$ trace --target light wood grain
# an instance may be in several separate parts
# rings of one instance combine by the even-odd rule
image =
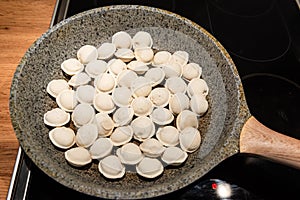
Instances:
[[[242,130],[240,137],[240,152],[245,153],[250,153],[263,156],[290,166],[300,169],[300,140],[295,139],[279,133],[272,130],[268,128],[262,124],[253,117],[250,117],[248,121],[245,124]]]
[[[9,114],[9,97],[11,81],[15,70],[19,62],[26,51],[34,41],[38,38],[48,29],[51,19],[55,3],[55,0],[24,0],[20,1],[16,0],[0,0],[0,71],[0,149],[0,199],[6,199],[6,197],[13,169],[18,147],[18,142],[12,127]]]

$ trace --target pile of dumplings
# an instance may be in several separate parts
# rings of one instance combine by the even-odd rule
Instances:
[[[202,68],[197,63],[189,62],[189,54],[184,51],[177,51],[173,53],[153,49],[153,41],[151,35],[144,31],[139,31],[132,38],[127,32],[121,31],[113,35],[110,42],[103,43],[97,48],[91,45],[84,45],[77,52],[77,58],[70,58],[61,63],[61,68],[67,79],[57,79],[50,81],[47,87],[47,91],[55,100],[58,107],[44,113],[44,123],[51,128],[49,135],[50,140],[56,147],[65,151],[65,158],[69,164],[75,167],[81,167],[89,164],[93,160],[99,160],[98,168],[100,173],[107,178],[112,179],[122,178],[125,174],[128,166],[132,166],[140,176],[151,179],[163,174],[164,166],[170,165],[177,166],[185,162],[189,154],[195,152],[201,145],[201,136],[198,129],[200,117],[206,113],[209,106],[206,98],[209,90],[206,81],[201,78]]]

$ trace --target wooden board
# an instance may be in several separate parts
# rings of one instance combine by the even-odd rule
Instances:
[[[6,199],[7,194],[13,169],[18,147],[19,145],[11,124],[9,112],[9,97],[11,81],[15,70],[19,62],[31,44],[45,32],[49,27],[56,0],[37,0],[33,1],[27,0],[20,1],[16,0],[1,0],[0,3],[0,70],[0,199]]]

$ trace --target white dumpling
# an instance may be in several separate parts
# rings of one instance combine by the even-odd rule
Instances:
[[[112,42],[115,46],[118,49],[123,48],[130,49],[132,46],[132,40],[131,36],[127,33],[123,31],[122,31],[115,33],[112,37]]]
[[[120,159],[123,164],[131,165],[135,165],[141,161],[144,156],[143,155],[140,149],[137,144],[132,143],[128,143],[124,145],[121,148],[117,149],[116,154]]]
[[[133,130],[134,134],[134,138],[139,141],[143,141],[147,139],[152,137],[155,133],[155,126],[151,119],[149,117],[143,116],[141,116],[136,118],[131,122],[131,126]]]
[[[141,47],[152,47],[153,43],[153,40],[151,35],[147,32],[143,31],[141,31],[137,32],[133,37],[132,40],[133,44],[133,48],[135,49]]]
[[[75,167],[81,167],[86,165],[90,163],[91,163],[92,159],[88,150],[82,147],[77,147],[70,149],[65,152],[65,158],[68,162],[70,164]]]
[[[103,92],[108,93],[112,91],[115,87],[116,83],[115,79],[113,75],[108,73],[101,73],[96,77],[94,82],[94,86],[98,92]]]
[[[189,110],[182,110],[184,111],[180,112],[176,119],[176,126],[179,131],[180,131],[186,128],[187,127],[191,127],[198,128],[199,124],[199,122],[196,113],[193,112]]]
[[[148,115],[152,112],[153,108],[153,103],[147,98],[142,96],[134,99],[133,100],[131,104],[131,106],[133,110],[135,115],[138,116],[144,116]]]
[[[77,99],[76,98],[76,94],[74,90],[70,90],[68,89],[60,92],[57,97],[56,100],[57,105],[62,109],[67,112],[72,112],[78,103]]]
[[[208,102],[205,97],[201,94],[197,94],[193,95],[190,101],[190,106],[192,111],[196,113],[198,115],[202,116],[208,109]]]
[[[109,70],[112,74],[117,75],[122,72],[122,71],[126,69],[127,66],[126,65],[121,59],[112,59],[109,61],[108,62],[107,66]]]
[[[147,178],[153,178],[157,177],[163,173],[164,168],[162,164],[158,159],[154,158],[152,158],[144,157],[141,161],[141,162],[136,165],[136,170],[139,175],[144,177]]]
[[[113,131],[115,125],[114,122],[110,116],[106,113],[97,113],[95,116],[93,123],[97,126],[98,134],[99,137],[105,137],[110,136]]]
[[[199,130],[193,127],[187,127],[181,131],[179,136],[180,146],[183,150],[189,153],[191,153],[195,151],[200,147],[201,141],[201,136]]]
[[[48,84],[46,89],[47,93],[49,93],[52,97],[56,98],[59,93],[64,90],[70,89],[69,85],[67,81],[63,79],[54,79],[56,80],[51,80]]]
[[[98,57],[98,53],[97,48],[91,45],[85,45],[81,47],[77,52],[77,56],[78,60],[83,64],[86,64],[92,61],[97,59]]]
[[[71,78],[68,82],[69,85],[75,87],[77,87],[81,85],[85,85],[89,83],[91,81],[91,77],[86,73],[85,72],[81,72],[77,74],[71,77]]]
[[[74,131],[70,128],[64,127],[57,127],[53,129],[49,132],[49,137],[51,142],[57,147],[63,149],[67,149],[71,147],[75,144],[75,135]]]
[[[157,139],[153,138],[149,138],[145,140],[140,144],[140,148],[141,150],[145,155],[146,156],[156,158],[154,157],[159,157],[163,153],[165,149],[162,144]]]
[[[115,103],[113,101],[112,96],[106,93],[97,93],[94,97],[93,104],[95,109],[99,112],[104,113],[108,113],[108,114],[113,112],[116,108]]]
[[[87,148],[93,144],[96,140],[98,136],[98,133],[97,126],[93,124],[86,124],[82,126],[77,130],[77,131],[75,139],[78,146],[81,146]]]
[[[98,51],[98,58],[101,59],[110,59],[114,54],[116,50],[116,48],[115,44],[111,43],[106,43],[108,42],[101,44],[101,46],[97,49]]]
[[[89,149],[90,154],[91,154],[92,159],[100,159],[105,157],[111,154],[113,147],[113,145],[110,139],[108,138],[98,138],[92,145]]]
[[[81,103],[83,103],[92,104],[93,102],[94,97],[95,93],[96,92],[94,87],[90,85],[82,85],[84,86],[79,86],[76,90],[76,99]]]
[[[187,159],[188,155],[187,153],[180,148],[178,147],[173,146],[165,149],[164,153],[162,155],[161,159],[168,165],[170,165],[177,166],[181,164]]]
[[[174,117],[171,111],[168,109],[162,107],[158,107],[154,109],[150,116],[151,120],[155,123],[159,125],[163,125],[170,124],[174,119]]]
[[[65,73],[72,76],[79,73],[83,71],[84,67],[84,66],[81,62],[74,58],[71,58],[66,60],[61,64],[61,68],[64,72]]]
[[[112,142],[114,146],[119,146],[123,145],[127,143],[132,140],[133,134],[133,130],[130,125],[129,127],[128,125],[126,126],[122,126],[115,128],[110,137],[111,141]]]
[[[108,68],[107,67],[107,63],[105,61],[101,60],[94,60],[90,62],[86,65],[85,70],[85,72],[92,78],[96,78],[99,74],[104,73],[106,72]]]
[[[115,125],[116,127],[123,126],[127,125],[132,121],[134,113],[133,109],[130,107],[121,107],[117,109],[113,114],[113,120],[115,123]]]
[[[166,80],[165,87],[169,89],[169,90],[172,94],[181,93],[185,93],[187,88],[187,85],[183,79],[179,77],[171,77]]]
[[[200,78],[195,78],[193,79],[189,82],[189,83],[187,87],[187,92],[190,97],[191,97],[196,94],[200,94],[206,97],[208,95],[209,89],[207,84],[205,80]]]
[[[70,114],[63,110],[59,108],[55,108],[51,110],[46,112],[44,115],[44,123],[49,126],[53,127],[57,127],[62,126],[66,124],[70,121]]]
[[[118,157],[114,155],[110,155],[101,160],[98,165],[98,168],[101,174],[110,179],[115,179],[122,178],[125,174],[125,168]]]
[[[94,108],[90,105],[85,103],[81,103],[76,106],[72,114],[72,120],[75,126],[78,127],[85,125],[83,124],[87,124],[91,122],[92,122],[95,116],[95,112]]]
[[[126,87],[130,88],[133,81],[134,80],[138,77],[137,73],[131,70],[126,70],[126,69],[124,70],[118,74],[117,79],[117,84],[122,87]]]

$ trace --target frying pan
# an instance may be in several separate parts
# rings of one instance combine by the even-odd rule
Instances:
[[[169,193],[191,184],[225,159],[240,152],[253,153],[299,168],[300,164],[300,142],[271,130],[260,123],[250,114],[246,102],[241,81],[235,66],[229,55],[219,42],[203,28],[187,19],[173,13],[155,8],[132,5],[119,5],[90,10],[67,19],[50,29],[37,40],[27,51],[16,70],[12,81],[10,99],[10,112],[13,126],[21,146],[34,163],[44,172],[58,182],[75,190],[94,196],[106,198],[149,198]],[[43,124],[43,114],[57,105],[46,92],[46,86],[51,80],[64,77],[59,65],[65,60],[76,56],[76,52],[82,45],[89,44],[97,46],[102,43],[108,41],[116,31],[126,31],[132,35],[141,30],[147,31],[152,35],[154,42],[154,48],[171,51],[182,50],[189,52],[190,56],[189,61],[199,63],[203,68],[203,76],[211,90],[208,96],[209,110],[200,120],[200,130],[202,138],[201,147],[196,152],[189,155],[188,159],[184,165],[179,167],[166,167],[163,175],[153,180],[146,180],[133,173],[127,173],[125,177],[120,180],[111,181],[104,178],[98,171],[96,162],[84,168],[76,168],[69,166],[64,157],[64,151],[56,149],[51,143],[48,137],[49,128]]]

